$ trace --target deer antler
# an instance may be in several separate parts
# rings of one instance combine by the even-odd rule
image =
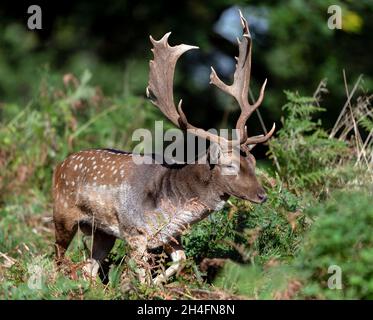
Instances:
[[[187,51],[199,47],[182,44],[171,47],[168,43],[170,32],[164,35],[160,40],[156,41],[150,36],[153,47],[152,51],[154,55],[154,59],[150,61],[149,85],[146,89],[147,96],[174,125],[184,130],[191,129],[195,135],[219,144],[225,143],[226,146],[241,145],[243,149],[247,150],[247,145],[261,143],[266,141],[273,135],[275,128],[274,124],[272,128],[266,135],[247,137],[247,133],[245,125],[247,120],[255,110],[262,103],[264,96],[264,91],[266,84],[266,79],[262,86],[258,100],[252,106],[248,101],[248,95],[251,66],[251,38],[247,22],[240,11],[240,17],[243,29],[243,37],[242,42],[238,40],[239,46],[239,54],[234,75],[234,80],[232,85],[228,85],[221,81],[213,68],[210,77],[210,82],[223,91],[233,96],[237,101],[241,109],[241,113],[235,127],[240,131],[240,139],[238,144],[236,141],[226,139],[194,126],[189,123],[182,109],[182,100],[180,100],[177,109],[175,106],[173,94],[173,81],[176,63],[181,55]]]
[[[212,67],[211,68],[210,83],[213,84],[223,91],[234,97],[238,103],[241,109],[241,113],[235,127],[240,131],[240,144],[244,145],[261,143],[266,141],[273,135],[275,128],[275,123],[271,130],[265,135],[252,137],[248,138],[245,126],[246,122],[253,112],[259,107],[263,100],[264,96],[264,91],[266,86],[267,80],[265,80],[261,88],[258,100],[251,106],[248,100],[248,93],[250,80],[251,66],[251,43],[252,45],[251,37],[247,21],[243,16],[241,11],[239,11],[243,32],[243,37],[241,41],[238,38],[239,50],[239,54],[238,58],[236,57],[237,62],[232,85],[228,85],[221,81]]]
[[[192,49],[197,49],[198,47],[181,44],[181,45],[171,47],[168,43],[168,39],[171,33],[172,32],[167,32],[160,40],[156,41],[150,35],[150,39],[154,47],[152,51],[154,55],[154,60],[151,60],[149,64],[150,65],[149,84],[146,90],[147,97],[158,107],[161,111],[174,125],[179,126],[179,115],[176,110],[174,103],[173,92],[173,81],[175,68],[178,58],[185,52]]]
[[[194,126],[189,123],[182,109],[182,101],[181,99],[176,110],[173,94],[173,81],[175,68],[177,61],[182,54],[187,51],[192,49],[196,49],[199,47],[182,44],[175,46],[170,46],[168,43],[170,32],[163,36],[160,40],[156,41],[150,35],[150,39],[154,47],[152,51],[154,55],[154,59],[150,61],[149,85],[146,89],[147,96],[173,124],[182,129],[192,129],[194,134],[202,138],[218,143],[222,143],[223,141],[229,144],[230,141]]]

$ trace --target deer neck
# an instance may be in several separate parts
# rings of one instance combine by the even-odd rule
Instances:
[[[189,164],[177,169],[168,168],[159,175],[156,179],[156,194],[154,198],[166,202],[171,202],[174,207],[184,207],[189,210],[189,206],[195,205],[198,211],[212,211],[221,209],[222,204],[227,200],[228,196],[224,191],[224,187],[220,181],[219,176],[215,168],[210,168],[209,164]]]

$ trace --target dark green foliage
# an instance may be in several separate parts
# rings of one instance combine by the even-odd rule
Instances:
[[[217,285],[234,292],[256,298],[306,298],[329,299],[373,299],[372,269],[371,265],[373,261],[373,237],[371,232],[373,225],[373,209],[372,194],[351,192],[337,192],[328,201],[307,209],[305,215],[315,220],[302,242],[295,258],[281,264],[273,264],[268,267],[252,263],[248,266],[228,263],[215,281]],[[341,270],[342,289],[334,288],[337,282],[333,277]]]
[[[373,270],[372,266],[373,260],[373,205],[372,194],[351,192],[341,192],[336,194],[325,203],[309,209],[306,213],[316,218],[316,220],[306,238],[301,252],[296,261],[296,265],[302,277],[304,285],[302,295],[308,297],[340,299],[373,299]],[[328,288],[327,282],[332,273],[328,275],[328,268],[333,265],[340,267],[342,272],[342,290],[333,290]]]
[[[268,190],[269,200],[263,205],[251,205],[239,200],[232,199],[232,204],[221,211],[213,214],[207,219],[194,226],[191,231],[182,240],[188,256],[192,256],[198,261],[206,257],[217,257],[230,258],[239,261],[255,261],[261,264],[272,258],[288,259],[296,253],[301,236],[306,226],[304,217],[296,211],[300,209],[300,199],[280,186]]]
[[[269,154],[271,158],[275,159],[278,164],[278,172],[280,176],[287,184],[290,190],[294,190],[307,189],[319,194],[328,189],[330,183],[343,183],[343,177],[339,169],[338,163],[348,151],[346,143],[333,138],[329,138],[327,133],[321,126],[321,120],[313,120],[317,113],[326,110],[317,106],[315,98],[309,97],[302,97],[297,93],[285,91],[288,101],[283,108],[285,115],[282,121],[284,126],[277,133],[277,138],[271,140],[269,144],[270,148]],[[341,176],[337,179],[330,178],[338,173]]]
[[[264,78],[269,78],[263,116],[267,124],[281,116],[280,106],[284,103],[283,88],[308,93],[319,79],[328,77],[331,94],[327,97],[328,113],[327,117],[330,125],[345,98],[345,91],[341,84],[343,67],[351,80],[361,73],[365,73],[367,86],[373,87],[371,55],[373,44],[371,35],[373,27],[372,13],[373,7],[372,1],[322,0],[304,0],[288,1],[285,6],[283,1],[249,1],[239,0],[167,2],[115,0],[105,3],[82,0],[68,1],[57,7],[51,1],[41,4],[44,14],[42,31],[31,31],[26,28],[27,5],[4,1],[0,2],[0,11],[3,18],[0,23],[0,101],[27,101],[33,97],[44,69],[49,67],[57,79],[69,71],[79,76],[87,67],[95,74],[94,85],[99,84],[107,95],[125,94],[129,85],[132,92],[142,96],[147,81],[148,59],[151,55],[148,35],[152,33],[156,39],[172,29],[171,44],[182,43],[197,45],[202,49],[182,59],[175,87],[176,97],[183,97],[192,118],[207,127],[219,125],[223,112],[229,112],[228,102],[208,86],[208,75],[210,64],[217,68],[223,60],[217,52],[230,56],[232,66],[236,49],[233,44],[214,31],[214,26],[227,8],[236,6],[243,9],[251,27],[254,41],[253,54],[252,90],[255,96]],[[329,5],[340,5],[343,12],[343,30],[328,29],[328,9]],[[259,132],[261,126],[254,120],[250,125],[254,132]],[[227,31],[236,29],[233,23],[226,27]],[[201,73],[196,82],[196,68]],[[228,70],[224,77],[230,78]],[[232,115],[230,125],[235,123]]]

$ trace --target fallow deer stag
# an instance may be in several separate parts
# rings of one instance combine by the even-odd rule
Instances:
[[[202,129],[198,129],[189,123],[181,107],[181,100],[176,109],[173,97],[173,79],[176,62],[183,53],[195,47],[182,44],[174,46],[168,44],[169,32],[157,41],[150,36],[153,47],[154,59],[150,61],[149,84],[146,91],[148,97],[174,125],[184,130],[193,129],[196,136],[210,141],[215,147],[208,150],[205,155],[205,162],[181,165],[165,165],[160,163],[146,164],[134,164],[132,153],[106,149],[99,149],[80,151],[69,156],[55,168],[53,186],[56,259],[60,262],[78,228],[88,235],[93,235],[91,258],[87,262],[86,269],[95,277],[101,264],[112,248],[116,238],[124,239],[131,248],[130,256],[136,261],[140,261],[138,271],[140,280],[150,279],[141,266],[148,257],[148,251],[162,246],[171,257],[173,264],[162,274],[152,279],[155,284],[161,283],[181,269],[185,254],[178,238],[184,229],[206,217],[212,212],[220,209],[229,196],[233,196],[256,203],[263,203],[266,199],[266,193],[255,177],[255,159],[249,151],[254,145],[268,140],[274,132],[275,126],[265,135],[248,137],[245,125],[247,120],[263,100],[266,80],[261,88],[258,100],[253,105],[248,102],[248,95],[251,65],[251,38],[247,22],[240,12],[240,18],[243,30],[243,38],[239,42],[239,52],[232,85],[227,85],[220,80],[213,67],[210,78],[212,84],[235,98],[241,109],[241,113],[236,124],[239,134],[239,139],[227,140]],[[218,159],[217,164],[211,164],[212,151]],[[227,145],[239,150],[238,153],[226,148]]]

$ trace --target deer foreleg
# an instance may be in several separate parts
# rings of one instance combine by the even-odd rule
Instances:
[[[158,275],[157,277],[153,279],[153,284],[158,285],[167,281],[171,276],[175,274],[183,268],[183,263],[186,259],[186,257],[185,253],[183,249],[180,245],[173,245],[168,248],[166,248],[166,252],[170,254],[172,261],[173,262],[171,266],[166,269],[163,274]]]
[[[149,256],[147,249],[147,241],[146,237],[142,236],[136,236],[127,241],[131,243],[131,248],[130,259],[134,260],[136,266],[136,270],[134,270],[140,283],[147,284],[151,283],[150,266],[148,262]]]
[[[95,278],[98,274],[102,263],[111,250],[114,245],[115,241],[115,237],[108,235],[101,231],[96,230],[93,235],[93,240],[91,256],[87,261],[86,265],[83,267],[83,271],[90,277]]]

